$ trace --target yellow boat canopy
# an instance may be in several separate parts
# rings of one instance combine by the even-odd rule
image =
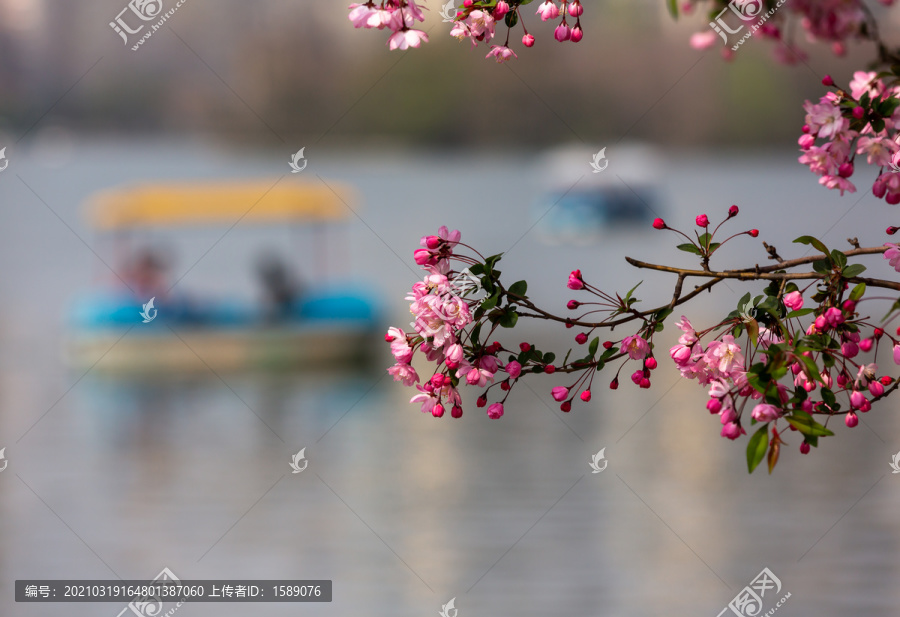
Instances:
[[[238,222],[256,224],[319,222],[340,220],[349,216],[353,195],[348,187],[332,183],[298,183],[287,178],[278,181],[219,182],[139,185],[131,188],[113,189],[100,192],[88,201],[88,220],[95,229],[108,231],[152,227],[174,227],[200,225],[232,225]]]

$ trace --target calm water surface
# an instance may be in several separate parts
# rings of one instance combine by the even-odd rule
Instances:
[[[595,389],[593,401],[562,415],[548,395],[565,378],[536,380],[512,394],[503,421],[491,422],[471,404],[462,420],[434,420],[407,403],[410,392],[384,378],[383,368],[271,376],[233,375],[160,380],[112,380],[67,370],[59,360],[65,308],[73,296],[110,277],[101,260],[115,264],[114,248],[92,235],[80,219],[79,204],[93,190],[134,180],[261,175],[276,178],[287,170],[281,154],[220,153],[184,144],[76,144],[75,154],[43,167],[25,153],[0,179],[0,256],[5,267],[0,282],[0,441],[10,465],[0,476],[0,614],[14,616],[115,617],[123,607],[117,604],[15,604],[12,581],[26,578],[149,579],[166,566],[182,579],[333,579],[335,600],[329,604],[185,604],[177,615],[382,615],[396,617],[434,615],[453,596],[460,615],[714,616],[766,566],[792,595],[779,615],[898,615],[900,477],[890,474],[889,459],[900,447],[900,425],[893,400],[804,458],[792,433],[774,476],[746,473],[744,446],[718,438],[718,422],[703,410],[703,391],[661,369],[649,391]],[[512,248],[501,263],[510,281],[528,276],[531,296],[551,308],[563,308],[567,272],[577,266],[605,287],[624,291],[642,277],[647,301],[666,302],[666,278],[641,275],[623,264],[622,254],[673,263],[669,239],[651,230],[614,232],[582,247],[546,246],[530,228],[542,177],[539,162],[517,156],[331,155],[311,159],[306,175],[355,185],[358,196],[347,231],[329,238],[330,267],[381,292],[385,322],[408,323],[403,291],[419,274],[409,268],[418,237],[444,223],[463,230],[464,239],[492,254]],[[756,227],[785,254],[799,224],[837,247],[845,243],[840,217],[862,229],[863,213],[876,230],[894,222],[882,201],[824,193],[800,167],[765,154],[732,158],[679,152],[660,173],[660,214],[670,221],[690,221],[701,211],[715,218],[734,202],[743,208],[736,229]],[[199,260],[180,285],[196,293],[251,297],[255,291],[247,262],[261,246],[275,245],[298,256],[309,248],[281,229],[269,234],[238,226],[203,256],[222,235],[222,229],[164,239],[181,271]],[[509,345],[527,338],[547,347],[567,345],[571,331],[527,323]],[[699,323],[744,293],[736,286],[686,311]],[[765,260],[756,242],[743,237],[723,265]],[[291,474],[289,458],[304,446],[310,463],[305,473]],[[603,447],[610,466],[601,474],[590,474],[589,457]],[[297,257],[296,265],[309,280],[318,276],[309,259]]]

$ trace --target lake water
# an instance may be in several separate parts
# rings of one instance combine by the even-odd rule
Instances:
[[[73,372],[60,362],[65,308],[75,295],[109,279],[114,247],[89,232],[80,215],[81,200],[97,189],[139,180],[279,176],[288,171],[286,153],[231,151],[194,144],[73,143],[53,155],[22,148],[0,179],[0,303],[0,442],[10,463],[0,480],[0,614],[16,617],[118,615],[121,604],[15,604],[15,579],[148,579],[167,567],[182,579],[333,579],[332,604],[185,604],[176,614],[188,616],[377,615],[400,617],[437,614],[452,597],[461,617],[476,615],[595,616],[717,615],[765,567],[777,576],[788,599],[779,615],[897,615],[900,572],[900,477],[891,474],[890,456],[900,449],[900,423],[893,399],[803,457],[792,433],[774,475],[746,473],[744,446],[718,437],[719,423],[704,410],[704,391],[678,377],[665,360],[648,392],[624,383],[617,393],[595,386],[593,400],[563,415],[548,394],[565,376],[530,381],[512,394],[502,421],[491,421],[470,402],[462,419],[432,419],[407,402],[411,392],[386,378],[383,368],[267,376],[237,375],[129,381]],[[645,304],[668,301],[668,279],[637,272],[622,261],[624,254],[662,263],[691,263],[672,249],[673,238],[650,229],[608,232],[587,246],[547,246],[533,229],[535,202],[545,180],[540,160],[508,153],[488,154],[306,152],[311,162],[300,180],[350,183],[358,193],[347,231],[330,238],[329,268],[380,292],[386,324],[408,324],[405,290],[419,276],[410,256],[420,237],[447,223],[486,255],[509,250],[501,265],[509,281],[528,277],[532,298],[553,310],[564,310],[566,275],[575,266],[605,288],[623,291],[642,278]],[[687,229],[700,211],[717,220],[733,202],[743,209],[733,229],[760,228],[760,239],[739,238],[721,266],[765,263],[762,238],[777,246],[784,257],[803,254],[789,245],[802,230],[844,247],[848,228],[864,243],[879,244],[896,211],[870,196],[829,194],[790,158],[761,153],[705,154],[666,153],[659,175],[658,214]],[[160,239],[182,272],[197,262],[179,285],[192,292],[250,297],[254,292],[247,261],[263,246],[288,250],[307,279],[318,277],[307,247],[284,229],[267,232],[239,227]],[[526,340],[564,350],[573,332],[543,323],[524,323],[507,342]],[[698,324],[735,303],[745,290],[736,284],[684,310]],[[290,457],[305,446],[309,468],[291,474]],[[602,447],[609,462],[606,471],[592,475],[589,461]],[[869,261],[874,272],[891,273],[877,258]]]

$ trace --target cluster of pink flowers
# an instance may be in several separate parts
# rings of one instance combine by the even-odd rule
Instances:
[[[356,28],[387,29],[392,32],[387,42],[388,47],[392,50],[398,49],[405,50],[411,47],[416,48],[423,42],[428,42],[428,36],[423,30],[410,28],[416,21],[423,22],[424,18],[422,8],[418,6],[414,0],[383,0],[378,3],[371,1],[364,3],[355,3],[350,5],[349,19]]]
[[[450,231],[443,225],[437,235],[421,237],[420,248],[414,252],[414,260],[428,273],[421,282],[415,283],[407,297],[414,320],[411,333],[395,327],[390,327],[384,339],[390,343],[391,351],[396,363],[387,372],[406,386],[415,386],[420,393],[412,397],[411,402],[421,404],[421,411],[441,418],[445,411],[444,403],[451,407],[451,414],[455,419],[463,416],[462,401],[458,388],[461,382],[482,389],[494,383],[497,373],[503,370],[511,380],[518,379],[523,367],[516,361],[504,363],[497,357],[502,348],[498,342],[467,353],[465,328],[473,323],[472,309],[479,301],[466,299],[464,290],[453,284],[451,261],[461,236],[459,231]],[[421,352],[427,360],[435,365],[434,374],[421,385],[420,378],[412,363],[416,351]],[[500,418],[504,412],[503,403],[491,404],[486,413],[493,419]],[[486,406],[486,398],[482,396],[477,400],[480,407]]]
[[[900,87],[887,88],[874,72],[856,72],[849,86],[849,94],[842,90],[827,93],[817,104],[805,101],[806,123],[798,142],[803,153],[798,160],[820,177],[819,183],[830,189],[855,192],[857,188],[848,180],[854,173],[856,156],[865,156],[867,163],[880,168],[880,172],[873,184],[873,194],[893,205],[900,203],[900,146],[897,142],[897,127],[900,122],[900,110],[897,106]],[[823,81],[824,85],[832,86],[834,81],[828,76]]]
[[[485,2],[474,0],[465,0],[462,9],[458,13],[450,34],[460,40],[469,39],[474,47],[480,42],[491,46],[486,58],[494,58],[500,63],[518,57],[509,46],[509,37],[511,29],[519,22],[519,2],[508,3],[504,0]],[[584,37],[579,18],[583,13],[583,7],[580,0],[562,0],[561,5],[551,0],[546,0],[539,6],[536,14],[545,22],[563,17],[554,32],[555,39],[560,42],[578,42]],[[501,45],[491,43],[495,36],[498,22],[504,22],[508,28],[505,42]],[[522,44],[526,47],[533,47],[536,38],[529,33],[522,22],[523,31]],[[575,19],[574,25],[570,28],[566,17]]]

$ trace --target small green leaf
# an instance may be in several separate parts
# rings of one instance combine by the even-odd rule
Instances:
[[[512,284],[509,288],[510,293],[524,298],[526,296],[527,288],[527,281],[522,280]]]
[[[596,354],[599,346],[599,337],[595,337],[589,344],[589,356],[592,357]]]
[[[833,249],[830,254],[831,256],[832,262],[836,264],[840,268],[844,268],[847,263],[847,258],[845,254],[837,249]]]
[[[807,413],[800,410],[795,410],[791,415],[784,418],[789,424],[805,435],[816,437],[825,436],[833,436],[834,433],[817,422]]]
[[[842,275],[846,278],[852,278],[857,276],[863,273],[867,269],[864,265],[860,264],[852,264],[843,268]]]
[[[830,253],[826,246],[818,239],[812,236],[805,235],[798,238],[793,241],[795,243],[799,243],[807,245],[811,245],[822,253],[830,258]]]
[[[768,446],[768,426],[764,425],[750,438],[747,448],[747,460],[749,473],[752,473],[762,460],[766,453]]]
[[[484,265],[480,263],[476,263],[468,267],[469,272],[474,275],[482,275],[484,272]]]
[[[508,310],[503,313],[498,322],[501,327],[508,328],[512,328],[517,324],[518,314],[512,310]]]
[[[554,353],[550,352],[545,354],[544,355],[542,361],[547,364],[552,364],[556,357]]]
[[[800,317],[813,313],[815,309],[809,308],[804,308],[806,309],[801,309],[789,312],[785,318],[788,319]]]
[[[686,243],[677,245],[677,249],[698,255],[702,255],[700,249],[695,245],[691,243]]]
[[[518,22],[518,13],[514,10],[507,13],[505,18],[505,22],[508,27],[511,28],[515,27]]]
[[[670,14],[673,18],[677,20],[678,16],[678,4],[677,0],[667,0],[667,7]]]
[[[494,293],[493,295],[487,298],[483,301],[481,305],[481,309],[485,311],[489,310],[495,307],[499,300],[499,293]]]
[[[852,301],[856,301],[860,300],[863,296],[866,290],[866,283],[858,283],[853,289],[850,294],[850,298]]]

